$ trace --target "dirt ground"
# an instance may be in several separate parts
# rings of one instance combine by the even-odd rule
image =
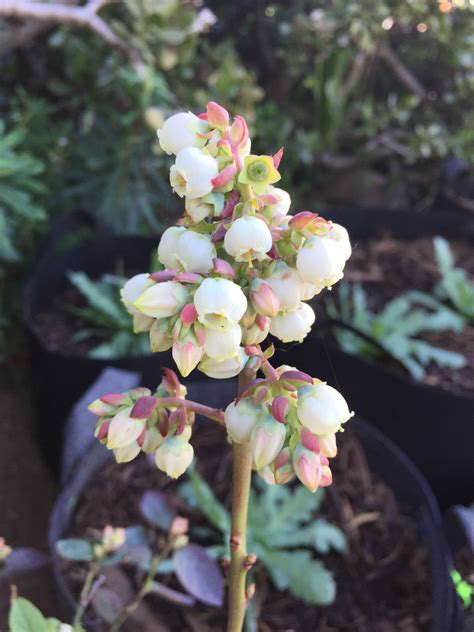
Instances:
[[[7,543],[14,548],[24,546],[35,547],[47,552],[47,531],[49,514],[56,495],[57,487],[53,476],[44,462],[35,441],[35,430],[29,391],[29,370],[27,360],[21,356],[10,361],[9,365],[0,369],[0,537],[4,537]],[[46,615],[58,614],[59,603],[51,571],[47,568],[18,578],[15,582],[19,594],[32,600]],[[8,630],[7,621],[9,586],[0,585],[0,632]]]

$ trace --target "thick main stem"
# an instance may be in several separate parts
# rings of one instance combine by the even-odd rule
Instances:
[[[248,569],[246,562],[247,555],[246,544],[247,521],[252,465],[252,459],[249,443],[233,445],[232,503],[232,518],[230,546],[231,550],[231,559],[229,579],[229,608],[227,632],[241,632],[244,620],[246,604],[246,577]],[[248,383],[255,378],[255,371],[245,370],[239,375],[239,394],[243,391]]]

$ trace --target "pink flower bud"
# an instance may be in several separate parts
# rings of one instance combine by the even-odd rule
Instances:
[[[215,189],[219,189],[225,186],[231,182],[235,176],[237,172],[237,168],[235,164],[236,163],[232,163],[227,166],[214,178],[210,181]]]
[[[323,465],[321,469],[321,475],[320,486],[322,487],[326,487],[332,484],[332,473],[330,467],[326,465]]]
[[[187,377],[202,359],[204,352],[203,347],[199,346],[192,340],[188,339],[183,342],[177,340],[173,343],[172,354],[174,360],[179,370],[183,377]]]
[[[213,261],[214,271],[219,274],[229,277],[234,278],[235,276],[235,272],[231,264],[225,260],[218,258],[214,258]]]
[[[330,433],[319,437],[321,449],[321,454],[329,458],[334,458],[337,454],[337,446],[336,437],[335,433]]]
[[[129,400],[127,393],[113,393],[104,395],[100,399],[101,401],[111,406],[120,406],[126,404]]]
[[[193,303],[188,303],[182,310],[180,316],[181,321],[186,325],[192,324],[197,318],[197,311]]]
[[[249,139],[249,134],[247,124],[245,120],[242,116],[238,115],[234,117],[234,121],[230,129],[230,136],[231,140],[239,147],[243,147]]]
[[[296,475],[301,482],[313,493],[317,490],[320,484],[322,473],[322,468],[320,458],[316,453],[305,448],[302,444],[298,444],[293,454],[293,465]]]
[[[288,483],[292,478],[294,474],[294,469],[292,463],[291,454],[289,448],[284,448],[277,457],[274,462],[273,466],[274,472],[275,482],[280,485]]]
[[[308,428],[302,427],[300,435],[300,440],[304,447],[311,451],[319,454],[321,450],[321,445],[319,440],[317,436],[312,433]]]
[[[265,465],[269,465],[276,457],[283,447],[286,435],[286,429],[285,425],[278,422],[271,416],[267,414],[260,419],[252,432],[250,439],[251,450],[255,468],[258,470],[262,469]]]
[[[210,101],[207,105],[207,120],[210,127],[214,127],[224,131],[226,130],[229,124],[229,114],[226,109],[221,106],[214,101]]]
[[[152,396],[143,396],[136,401],[134,405],[130,414],[130,417],[136,419],[147,419],[153,412],[159,403],[157,398]]]
[[[271,466],[267,465],[259,470],[258,469],[258,474],[268,485],[272,485],[276,484],[275,476]]]
[[[250,291],[250,296],[253,307],[258,314],[268,317],[273,318],[277,315],[280,308],[280,302],[276,294],[269,284],[262,280],[257,278],[252,281]]]
[[[273,416],[277,421],[281,423],[285,423],[285,418],[288,411],[289,405],[288,399],[282,396],[278,396],[273,399],[271,410]]]

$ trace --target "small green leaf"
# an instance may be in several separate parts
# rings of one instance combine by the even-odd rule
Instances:
[[[9,618],[9,624],[10,632],[48,632],[48,626],[46,620],[37,607],[24,598],[18,596],[14,601],[10,609]]]
[[[60,556],[66,559],[85,562],[89,562],[94,560],[94,556],[92,544],[89,541],[81,539],[65,539],[63,540],[59,540],[56,544],[56,550]]]

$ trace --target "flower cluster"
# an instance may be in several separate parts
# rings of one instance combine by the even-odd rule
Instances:
[[[178,113],[167,119],[158,133],[162,150],[177,157],[170,171],[170,181],[175,192],[184,199],[184,214],[177,224],[164,232],[158,247],[158,257],[161,269],[152,274],[139,274],[128,281],[122,291],[122,301],[133,316],[135,332],[149,331],[151,349],[155,351],[171,350],[181,375],[186,376],[196,367],[212,378],[228,378],[240,373],[249,359],[245,348],[263,342],[269,333],[284,342],[301,341],[308,333],[315,320],[314,310],[306,303],[326,287],[330,287],[340,279],[351,248],[346,230],[307,210],[290,216],[290,195],[274,185],[280,180],[279,166],[283,150],[272,156],[253,155],[246,122],[240,115],[230,121],[228,111],[211,101],[204,114]]]
[[[147,454],[154,454],[157,467],[171,477],[176,478],[182,474],[190,464],[195,453],[189,442],[194,421],[194,413],[184,407],[186,388],[180,384],[176,375],[171,369],[164,369],[164,376],[157,390],[153,395],[149,389],[141,387],[136,388],[124,393],[114,393],[103,396],[90,404],[89,410],[99,417],[96,426],[95,435],[100,442],[113,451],[117,462],[122,463],[131,461],[142,451]]]
[[[295,476],[313,493],[319,487],[329,486],[333,480],[328,460],[337,455],[336,434],[352,415],[342,395],[334,388],[292,367],[282,366],[275,370],[267,366],[268,379],[257,379],[235,400],[225,409],[225,422],[228,434],[234,443],[250,442],[254,468],[267,483],[285,484]]]

